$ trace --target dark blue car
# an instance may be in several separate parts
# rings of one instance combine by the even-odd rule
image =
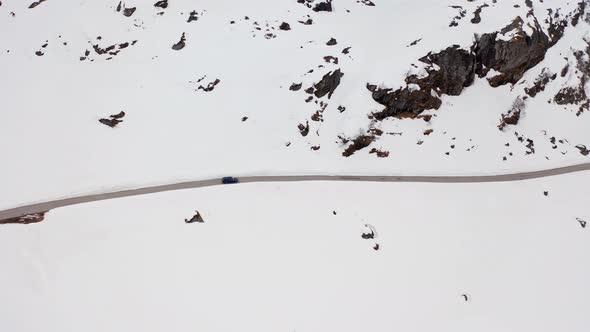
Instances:
[[[223,177],[222,179],[222,183],[225,184],[234,184],[239,182],[238,178],[232,177]]]

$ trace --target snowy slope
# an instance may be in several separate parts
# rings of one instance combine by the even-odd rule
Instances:
[[[431,121],[389,118],[374,124],[367,116],[384,108],[371,98],[367,83],[395,89],[404,85],[404,78],[423,56],[456,44],[466,49],[473,43],[474,35],[498,31],[518,17],[526,18],[530,9],[523,0],[485,1],[490,6],[481,8],[481,23],[473,24],[471,18],[484,1],[399,0],[370,2],[349,0],[333,1],[333,12],[317,12],[294,0],[231,1],[227,0],[171,1],[165,9],[145,1],[125,1],[117,12],[118,2],[47,0],[32,8],[23,1],[5,0],[0,7],[0,62],[3,120],[0,124],[0,149],[3,161],[0,167],[0,208],[103,189],[238,174],[467,174],[527,170],[588,161],[574,146],[590,143],[587,111],[576,117],[577,105],[561,106],[548,102],[564,84],[576,84],[579,79],[573,72],[548,84],[546,90],[530,100],[519,124],[500,132],[497,127],[501,116],[545,66],[555,73],[561,71],[567,57],[575,68],[573,53],[586,47],[590,27],[583,17],[575,28],[569,23],[561,40],[547,52],[546,59],[526,73],[519,84],[491,88],[485,79],[478,79],[458,96],[442,96],[442,107],[424,114],[435,114]],[[306,103],[305,89],[338,68],[344,75],[332,96]],[[531,5],[545,32],[548,9],[559,10],[562,18],[576,11],[579,1],[535,0]],[[338,136],[351,139],[374,127],[385,132],[368,147],[347,158],[341,155],[347,146]],[[114,128],[103,125],[98,120],[125,111],[124,121]],[[323,122],[311,119],[321,106],[316,101],[328,104],[321,115]],[[527,155],[526,138],[534,140],[536,153]],[[303,138],[297,125],[310,123],[309,134]],[[185,33],[186,45],[180,50],[171,49]],[[370,153],[372,148],[390,152],[386,159]],[[209,92],[199,89],[217,80],[221,81]],[[338,64],[326,63],[324,56],[338,57]],[[123,13],[125,8],[137,8],[128,18]],[[289,91],[293,83],[303,85],[299,91]],[[550,137],[562,140],[554,150]],[[287,32],[279,28],[284,21],[291,27]],[[114,45],[115,56],[104,50]],[[333,37],[337,45],[325,45]],[[311,18],[312,25],[301,24]]]
[[[87,204],[52,211],[44,223],[28,225],[5,225],[0,228],[0,295],[0,326],[3,331],[309,331],[488,331],[585,332],[590,322],[590,289],[586,283],[590,277],[588,228],[582,228],[576,218],[590,220],[590,188],[578,185],[590,180],[590,174],[581,173],[515,183],[459,185],[447,184],[385,184],[343,183],[255,184],[181,191]],[[371,224],[376,229],[376,240],[362,240],[363,224]],[[197,208],[206,222],[202,224],[184,224]],[[372,249],[375,241],[380,244],[379,252]]]

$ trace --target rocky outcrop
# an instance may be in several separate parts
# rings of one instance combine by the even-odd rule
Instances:
[[[557,73],[552,73],[546,68],[544,68],[531,87],[528,87],[524,89],[529,96],[534,98],[537,94],[545,90],[546,85],[557,78]]]
[[[526,107],[525,98],[518,96],[514,102],[510,110],[506,113],[502,114],[500,123],[497,128],[502,131],[506,126],[511,125],[517,125],[521,117],[521,115],[525,108]]]
[[[40,212],[42,213],[37,213],[29,214],[18,217],[1,220],[0,219],[0,224],[28,224],[42,222],[45,218],[45,216],[46,212]]]
[[[323,76],[323,78],[318,83],[313,86],[314,94],[317,98],[321,98],[328,94],[328,100],[332,95],[333,93],[339,85],[342,78],[344,74],[338,68],[336,71],[330,72]]]
[[[487,78],[492,88],[507,84],[515,84],[522,78],[525,72],[535,66],[543,60],[548,49],[558,41],[563,34],[563,29],[569,21],[556,14],[550,13],[548,21],[550,27],[548,30],[549,36],[544,32],[534,15],[530,11],[527,18],[530,23],[526,23],[532,31],[529,35],[523,28],[525,21],[519,16],[504,28],[499,31],[478,36],[473,45],[468,49],[463,49],[456,45],[434,54],[430,53],[419,60],[426,64],[426,75],[419,77],[415,75],[409,75],[405,80],[406,86],[396,90],[380,88],[370,84],[366,87],[372,92],[372,98],[386,108],[372,115],[377,121],[389,117],[402,115],[413,117],[428,109],[438,109],[442,102],[440,98],[442,94],[455,96],[460,94],[464,88],[470,86],[473,82],[476,74],[481,78],[487,77],[493,72],[494,76]],[[541,92],[547,82],[540,82],[539,89]],[[581,6],[579,11],[583,11],[585,7]],[[530,89],[531,94],[538,92]]]
[[[559,105],[577,105],[578,107],[577,116],[581,115],[585,111],[590,111],[590,99],[586,92],[586,87],[590,79],[590,42],[585,50],[580,50],[573,52],[577,62],[575,69],[575,75],[579,75],[579,83],[575,86],[568,86],[561,88],[554,98],[554,102]],[[569,70],[569,65],[563,70],[565,71]]]
[[[404,113],[418,114],[427,109],[438,109],[441,104],[440,94],[459,95],[464,87],[471,85],[474,79],[475,60],[472,52],[462,49],[457,46],[453,46],[435,54],[429,54],[419,60],[431,66],[427,76],[420,78],[415,75],[411,75],[406,78],[407,87],[393,91],[386,89],[377,89],[373,86],[367,86],[373,92],[372,96],[374,100],[387,107],[382,111],[372,115],[378,120]]]
[[[527,70],[535,66],[544,59],[545,55],[551,44],[549,38],[543,31],[535,19],[535,26],[531,35],[527,35],[523,28],[524,21],[518,16],[514,21],[499,32],[482,35],[474,45],[475,60],[477,65],[476,72],[480,77],[485,77],[491,69],[501,73],[487,80],[491,86],[495,87],[509,83],[514,84],[521,78]],[[512,38],[506,39],[508,35]]]
[[[375,136],[365,135],[361,135],[352,140],[352,144],[349,145],[342,154],[344,157],[348,157],[352,155],[357,151],[363,149],[367,147],[375,140]]]

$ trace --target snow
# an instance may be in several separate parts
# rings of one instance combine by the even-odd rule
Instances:
[[[404,78],[410,74],[425,76],[427,65],[417,59],[454,45],[468,50],[476,35],[497,31],[520,15],[528,32],[534,20],[523,0],[504,0],[483,8],[479,25],[469,21],[484,1],[376,0],[373,8],[355,0],[334,0],[334,13],[315,12],[292,0],[173,0],[167,9],[154,8],[152,1],[127,0],[125,8],[138,7],[130,18],[116,11],[117,1],[48,0],[29,10],[30,2],[3,0],[0,9],[0,110],[0,210],[48,200],[192,180],[260,175],[482,175],[530,171],[588,162],[574,147],[580,143],[590,147],[587,112],[576,116],[577,105],[559,106],[550,101],[563,86],[575,86],[581,81],[573,52],[588,47],[590,26],[581,19],[577,27],[568,27],[562,39],[516,85],[491,88],[485,79],[478,79],[459,96],[442,96],[442,108],[425,112],[432,120],[389,118],[378,123],[367,116],[382,109],[371,97],[366,84],[395,89],[406,85]],[[588,207],[590,171],[540,179],[507,183],[460,184],[320,182],[243,184],[177,191],[90,203],[50,211],[41,224],[0,225],[0,331],[373,331],[552,331],[585,332],[590,324],[590,298],[587,229],[582,227],[590,218]],[[498,131],[500,118],[544,70],[559,76],[534,98],[528,98],[519,124]],[[306,89],[337,68],[345,75],[327,105],[320,122],[309,119],[321,106],[306,102]],[[387,158],[378,158],[366,148],[345,159],[340,137],[354,138],[371,128],[384,131],[369,147],[391,152]],[[546,14],[550,9],[568,16],[578,1],[532,0],[540,27],[547,30]],[[112,129],[97,122],[124,110],[123,123]],[[118,55],[98,54],[93,47],[117,45]],[[184,33],[187,45],[180,51],[171,50]],[[302,137],[296,125],[310,123],[309,135]],[[185,224],[198,211],[206,222]],[[220,79],[211,92],[198,89]],[[325,62],[324,56],[338,57],[338,64]],[[571,69],[564,78],[559,74],[568,62]],[[278,30],[282,22],[290,23],[291,31]],[[301,91],[288,90],[293,83],[302,83]],[[535,154],[529,154],[528,139],[534,141]],[[363,232],[376,234],[374,239],[361,239]],[[186,22],[194,9],[199,20]],[[312,26],[297,23],[312,18]],[[333,37],[338,45],[325,45]]]
[[[586,331],[589,324],[590,292],[586,282],[590,278],[588,230],[581,227],[576,218],[590,219],[587,203],[590,198],[590,187],[578,185],[590,181],[590,172],[521,182],[480,184],[330,183],[248,184],[171,192],[85,204],[51,211],[43,223],[0,227],[0,258],[3,268],[0,277],[0,324],[5,331],[249,331],[474,331]],[[377,235],[374,241],[360,238],[366,223],[374,227]],[[184,219],[192,216],[197,209],[205,219],[205,224],[185,224]],[[379,252],[372,249],[375,241],[381,245]]]
[[[469,22],[473,12],[482,1],[461,4],[467,12],[456,27],[449,27],[450,20],[458,14],[451,1],[376,1],[374,8],[352,0],[338,0],[333,13],[317,13],[294,1],[173,1],[165,11],[143,1],[125,1],[126,8],[138,6],[131,18],[115,12],[116,2],[49,0],[30,10],[23,1],[4,1],[0,9],[0,38],[3,42],[0,61],[3,119],[0,123],[0,150],[4,161],[0,169],[0,209],[80,194],[163,183],[246,174],[461,174],[523,171],[588,161],[572,147],[578,144],[590,145],[587,113],[577,117],[545,102],[550,96],[543,95],[515,130],[536,139],[538,150],[541,130],[565,136],[571,144],[564,155],[554,150],[527,156],[520,151],[504,162],[504,144],[513,139],[512,133],[500,133],[496,127],[516,96],[508,87],[493,89],[480,79],[460,97],[443,97],[444,104],[430,124],[419,120],[388,120],[376,125],[386,132],[403,132],[402,136],[384,135],[371,146],[392,152],[388,158],[378,158],[365,149],[346,159],[338,135],[352,137],[365,132],[371,124],[368,115],[383,108],[371,99],[366,83],[395,88],[402,85],[404,77],[423,56],[455,44],[469,48],[475,35],[499,30],[517,16],[525,17],[529,9],[516,0],[504,1],[483,9],[480,25]],[[319,106],[305,101],[304,89],[339,67],[345,75],[328,104],[321,123],[309,120]],[[555,46],[561,52],[581,43],[580,36],[588,32],[588,25],[581,22],[576,29],[568,28],[564,41]],[[569,13],[577,3],[549,0],[533,2],[538,16],[545,15],[547,9],[561,7],[561,13]],[[138,40],[109,60],[93,51],[92,44],[100,47]],[[97,120],[123,111],[127,114],[118,128],[107,128]],[[195,89],[216,79],[222,80],[211,93]],[[177,52],[170,48],[185,32],[187,47]],[[310,121],[310,135],[302,138],[296,125]],[[564,60],[557,51],[545,60],[553,64]],[[324,55],[339,57],[339,65],[324,63]],[[199,12],[199,20],[186,23],[191,10]],[[289,91],[290,84],[302,82],[303,89],[297,92]],[[462,150],[448,151],[454,136]],[[281,22],[289,22],[292,31],[278,31]],[[315,22],[309,26],[298,23],[309,16]],[[270,30],[277,38],[265,39],[266,24]],[[327,47],[326,43],[332,36],[339,44]],[[424,137],[423,130],[434,128],[432,136]],[[79,61],[87,49],[91,53],[85,61]],[[340,53],[345,47],[351,47],[349,55]],[[422,38],[416,45],[407,47],[412,41]],[[341,114],[336,107],[347,107]],[[40,49],[44,56],[34,55]]]

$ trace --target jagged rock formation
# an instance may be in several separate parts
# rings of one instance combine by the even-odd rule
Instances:
[[[514,21],[499,32],[482,35],[474,46],[474,50],[476,65],[476,71],[479,77],[485,77],[488,73],[490,68],[501,73],[489,79],[488,80],[491,86],[495,87],[509,83],[513,84],[520,80],[526,71],[535,66],[543,60],[547,51],[557,40],[550,40],[548,36],[543,32],[536,19],[534,19],[535,25],[533,32],[529,37],[523,29],[524,21],[518,16]],[[508,36],[512,34],[511,39],[498,38]]]
[[[471,85],[474,79],[475,67],[474,54],[455,45],[435,54],[429,54],[419,60],[431,66],[426,77],[420,78],[415,75],[411,75],[406,78],[407,87],[393,91],[389,89],[377,89],[373,86],[367,86],[373,92],[372,99],[387,107],[382,111],[372,115],[378,120],[404,113],[418,114],[427,109],[438,109],[441,104],[440,94],[459,95],[464,87]]]
[[[426,65],[426,76],[409,75],[405,80],[406,86],[396,90],[381,88],[368,84],[367,88],[372,92],[372,99],[386,107],[383,111],[372,114],[377,121],[394,116],[405,116],[414,117],[428,109],[438,109],[442,102],[440,98],[442,94],[456,96],[473,83],[475,74],[482,78],[486,78],[492,87],[516,83],[521,79],[525,72],[543,60],[548,49],[560,39],[569,20],[555,13],[549,13],[547,35],[543,30],[531,10],[527,18],[526,27],[533,31],[529,34],[525,29],[525,21],[519,16],[504,28],[499,31],[476,36],[476,40],[470,49],[463,49],[456,45],[450,47],[438,53],[430,53],[419,60]],[[584,12],[585,6],[582,1],[577,12],[570,17],[573,25]],[[496,74],[491,77],[487,77],[492,73]]]

